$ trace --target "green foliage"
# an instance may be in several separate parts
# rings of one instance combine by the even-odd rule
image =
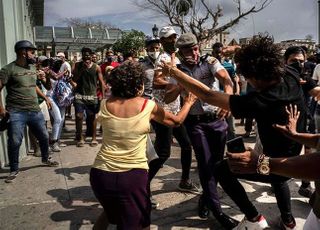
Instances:
[[[113,45],[112,47],[113,51],[117,52],[121,52],[124,56],[128,56],[129,54],[133,54],[134,56],[138,56],[138,53],[144,49],[144,44],[145,34],[141,31],[133,30],[133,29],[130,31],[124,31],[123,30],[121,39],[117,40]]]

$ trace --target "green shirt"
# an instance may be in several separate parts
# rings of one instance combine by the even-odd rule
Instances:
[[[2,84],[6,86],[7,93],[6,100],[6,106],[7,110],[36,112],[40,111],[36,89],[36,82],[37,78],[35,65],[30,65],[26,68],[18,66],[15,62],[13,62],[3,67],[0,71],[0,80]]]

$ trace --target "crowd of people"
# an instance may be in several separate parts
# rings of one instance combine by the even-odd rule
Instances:
[[[291,197],[288,181],[291,177],[303,179],[299,193],[310,198],[312,209],[304,226],[305,230],[320,229],[320,190],[318,181],[314,192],[309,181],[320,179],[320,174],[317,169],[320,159],[315,149],[319,149],[319,107],[317,103],[320,95],[319,79],[320,69],[316,59],[309,58],[304,47],[289,47],[284,54],[269,35],[262,34],[254,38],[248,45],[226,47],[219,43],[214,44],[212,54],[202,55],[196,36],[190,33],[179,35],[170,25],[160,29],[159,37],[146,37],[145,46],[147,56],[141,60],[116,58],[112,51],[107,51],[104,62],[98,64],[96,53],[85,47],[81,50],[82,60],[69,63],[64,52],[58,52],[55,58],[35,57],[35,46],[26,39],[15,44],[16,60],[0,70],[0,89],[7,88],[6,107],[0,104],[0,115],[8,126],[8,148],[10,173],[5,182],[13,182],[19,173],[19,151],[25,127],[29,127],[35,155],[42,157],[42,163],[51,167],[57,167],[59,163],[49,158],[49,151],[59,152],[64,144],[61,137],[66,115],[73,103],[75,113],[76,147],[84,147],[86,137],[91,138],[90,146],[97,146],[97,124],[101,124],[102,142],[90,172],[90,181],[93,192],[105,211],[95,221],[94,229],[106,229],[109,224],[115,224],[120,229],[150,229],[152,208],[156,208],[159,204],[152,196],[150,185],[153,179],[171,154],[172,137],[176,138],[181,149],[181,179],[177,186],[180,191],[199,194],[198,215],[202,218],[208,218],[210,212],[225,229],[264,229],[269,227],[267,220],[255,207],[238,179],[250,180],[271,183],[280,213],[280,229],[296,229],[296,223],[291,208]],[[256,122],[256,147],[241,153],[225,153],[226,142],[236,137],[234,118]],[[240,222],[225,214],[221,207],[217,187],[218,182],[246,217]],[[190,180],[190,172],[193,150],[196,158],[201,189]],[[155,133],[154,148],[157,156],[148,160],[148,141],[151,126]],[[253,88],[245,92],[240,91],[244,81]],[[52,127],[50,135],[46,127],[49,121]],[[246,132],[245,137],[250,135],[252,125]],[[83,119],[86,123],[85,134],[83,127]]]

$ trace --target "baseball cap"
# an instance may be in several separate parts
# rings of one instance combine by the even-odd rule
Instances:
[[[178,35],[177,34],[176,31],[172,28],[174,27],[168,26],[164,26],[166,27],[162,27],[160,30],[159,35],[160,38],[166,38],[174,34]]]
[[[160,43],[160,39],[158,38],[157,38],[147,35],[145,38],[145,45],[147,46],[153,43]]]
[[[61,57],[60,58],[62,57],[65,58],[65,54],[63,52],[59,52],[57,55],[57,57]]]
[[[197,39],[195,35],[191,33],[185,33],[180,36],[176,42],[176,45],[175,43],[176,48],[186,48],[191,47],[198,44]]]
[[[16,43],[14,47],[15,51],[16,52],[21,49],[30,49],[35,50],[37,49],[30,41],[26,40],[21,40],[17,42]]]

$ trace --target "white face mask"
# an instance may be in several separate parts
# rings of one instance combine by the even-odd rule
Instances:
[[[149,52],[147,53],[150,58],[154,60],[156,60],[160,54],[160,52],[158,51],[156,52]]]

